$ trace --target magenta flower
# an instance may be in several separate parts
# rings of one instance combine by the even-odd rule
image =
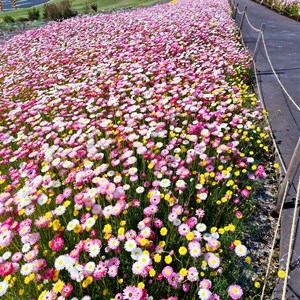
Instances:
[[[250,192],[248,191],[250,190],[244,189],[241,191],[241,195],[246,198],[249,197]]]
[[[190,285],[187,283],[183,283],[182,287],[183,291],[187,293],[187,291],[188,293],[190,289]]]
[[[4,277],[10,275],[12,273],[13,269],[13,264],[10,262],[5,262],[1,264],[0,265],[0,275]]]
[[[50,247],[53,251],[57,251],[61,250],[64,245],[64,241],[63,238],[59,237],[55,237],[50,243]]]
[[[62,289],[61,292],[61,293],[64,297],[68,297],[72,294],[73,288],[73,286],[69,283],[67,284],[65,284]]]

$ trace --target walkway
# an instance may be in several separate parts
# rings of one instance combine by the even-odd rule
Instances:
[[[50,0],[16,0],[17,8],[17,9],[24,8],[28,8],[45,3],[49,1]],[[6,12],[9,11],[14,10],[13,1],[14,0],[0,0],[1,3],[2,1],[2,12]],[[0,11],[0,15],[1,17],[1,13]]]
[[[261,85],[261,92],[271,119],[271,126],[280,152],[286,167],[288,167],[294,150],[300,135],[300,30],[300,23],[271,11],[267,8],[249,0],[237,0],[239,10],[243,11],[246,5],[247,9],[248,20],[244,20],[242,31],[244,42],[253,54],[258,34],[249,24],[248,21],[256,28],[260,28],[262,23],[265,23],[264,33],[265,43],[270,59],[279,78],[285,88],[295,103],[294,105],[280,87],[272,71],[265,52],[263,43],[261,43],[257,54],[256,65],[258,72],[258,79]],[[300,174],[299,167],[298,172],[295,178],[289,194],[285,202],[281,225],[281,236],[280,247],[281,267],[285,267],[285,262],[287,258],[288,246],[296,193],[296,188]],[[291,261],[287,292],[285,299],[300,299],[300,268],[299,264],[300,254],[300,225],[298,220],[296,232],[296,238],[293,248],[293,255]],[[273,299],[282,299],[282,290],[283,286],[282,281],[277,285],[273,294]],[[237,22],[240,23],[241,19],[241,15],[237,14]]]

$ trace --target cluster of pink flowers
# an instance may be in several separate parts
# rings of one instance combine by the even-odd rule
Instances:
[[[188,0],[144,9],[92,16],[83,16],[29,31],[4,43],[0,51],[0,242],[0,295],[8,294],[29,299],[92,299],[95,294],[102,299],[127,299],[136,300],[165,299],[169,300],[198,298],[211,300],[227,297],[238,300],[245,292],[240,285],[244,282],[233,276],[233,269],[243,268],[249,250],[243,243],[241,224],[251,205],[252,186],[267,175],[261,160],[267,149],[268,134],[260,127],[263,115],[246,83],[249,57],[238,40],[234,22],[231,18],[228,1]]]

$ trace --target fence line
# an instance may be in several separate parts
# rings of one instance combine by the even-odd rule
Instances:
[[[266,282],[269,272],[271,262],[274,252],[275,241],[280,222],[281,222],[282,213],[287,193],[290,188],[290,184],[293,180],[292,175],[294,176],[296,172],[294,168],[298,168],[300,161],[300,157],[299,153],[300,149],[300,137],[293,153],[293,157],[287,169],[286,168],[273,134],[272,130],[270,130],[271,134],[271,138],[276,152],[286,176],[280,186],[280,191],[281,197],[279,194],[277,200],[276,209],[274,209],[273,213],[278,214],[278,218],[275,232],[277,232],[273,240],[272,249],[269,257],[265,280],[260,300],[264,300],[263,299],[266,286]],[[259,30],[252,25],[246,12],[247,8],[246,6],[243,11],[238,10],[238,5],[232,4],[232,0],[229,0],[231,5],[232,5],[234,18],[236,17],[236,14],[242,15],[239,27],[240,33],[242,37],[242,29],[244,20],[245,18],[251,29],[258,33],[258,34],[253,57],[253,65],[256,83],[257,83],[257,87],[258,97],[264,110],[266,110],[264,99],[261,93],[261,85],[259,84],[256,65],[256,57],[261,41],[262,43],[267,60],[274,75],[282,90],[287,96],[289,100],[293,103],[296,108],[300,111],[300,108],[287,91],[277,75],[269,55],[264,36],[264,23]],[[285,268],[286,274],[283,287],[283,291],[281,300],[285,300],[287,289],[288,276],[295,237],[296,226],[298,218],[298,203],[300,196],[300,178],[299,178],[292,223],[291,228],[291,233],[289,239],[289,244]],[[269,128],[271,129],[269,118],[267,115],[266,118]]]
[[[241,34],[242,27],[244,19],[246,19],[249,26],[258,33],[258,36],[253,56],[253,64],[255,77],[257,84],[257,90],[259,98],[263,108],[266,110],[264,99],[261,93],[261,85],[259,84],[257,71],[256,64],[256,58],[258,51],[260,47],[260,43],[262,42],[264,51],[266,55],[266,59],[270,66],[271,70],[282,90],[298,111],[300,111],[300,107],[290,95],[280,80],[273,65],[269,55],[265,40],[264,33],[264,22],[259,30],[251,24],[251,23],[246,12],[247,8],[246,5],[243,11],[239,11],[238,6],[233,5],[233,10],[240,15],[242,15],[241,22],[239,29]],[[280,163],[285,175],[288,171],[283,160],[276,142],[272,130],[271,132],[271,137],[275,150],[280,161]],[[296,164],[299,166],[300,162],[300,158],[297,154],[297,158],[294,161],[290,163],[289,168],[294,166],[291,164]],[[269,127],[271,128],[270,123],[268,116],[266,118]],[[279,206],[280,204],[277,203],[276,210],[278,213]],[[298,151],[295,146],[294,153],[299,152],[299,148]]]
[[[270,121],[268,116],[266,116],[266,118],[267,124],[270,129],[270,135],[272,140],[273,146],[280,162],[280,163],[285,175],[287,172],[287,170],[285,164],[281,155],[273,133],[271,129],[271,126]],[[255,75],[255,79],[257,83],[257,87],[258,97],[261,103],[264,110],[266,111],[266,107],[264,102],[263,97],[261,93],[261,88],[259,84],[258,78],[256,70],[256,65],[255,61],[253,61],[254,69],[255,69],[254,73]]]
[[[254,71],[256,79],[258,90],[260,100],[264,109],[265,109],[264,99],[261,94],[259,82],[258,83],[257,69],[255,65],[256,57],[261,42],[262,42],[264,50],[268,62],[270,66],[271,70],[282,90],[298,111],[300,111],[300,107],[291,96],[286,89],[280,80],[273,65],[269,55],[265,40],[264,33],[264,25],[263,23],[260,29],[258,29],[252,25],[249,19],[246,11],[247,7],[245,7],[243,11],[239,10],[238,5],[232,4],[233,11],[233,15],[236,16],[235,14],[242,15],[241,22],[239,29],[241,33],[244,20],[245,18],[250,28],[251,28],[258,33],[258,37],[255,48],[253,58]],[[274,139],[274,136],[271,136],[273,143],[273,145],[280,161],[281,167],[286,175],[287,170],[279,150],[277,144]],[[267,116],[267,122],[270,127],[270,122]]]
[[[289,99],[300,112],[300,108],[293,99],[285,88],[281,81],[280,80],[273,65],[271,60],[267,49],[263,31],[263,28],[258,29],[252,25],[250,21],[246,12],[247,7],[242,11],[241,12],[238,8],[238,6],[234,6],[234,11],[240,15],[244,15],[250,28],[259,33],[260,36],[261,34],[261,37],[266,55],[267,59],[272,71],[280,86]],[[242,26],[241,25],[239,29],[242,30]]]
[[[264,110],[266,111],[266,106],[264,102],[264,99],[261,92],[261,87],[259,83],[256,65],[255,60],[257,52],[259,48],[259,43],[261,39],[262,34],[261,34],[264,29],[264,24],[262,24],[260,29],[258,29],[252,25],[250,21],[249,20],[247,13],[246,14],[247,7],[242,11],[239,10],[237,6],[233,3],[232,10],[233,8],[233,15],[236,15],[236,13],[244,15],[244,17],[249,25],[254,31],[258,32],[258,36],[257,41],[255,47],[253,59],[253,65],[255,78],[257,85],[258,98]],[[285,175],[287,171],[287,169],[283,159],[281,155],[277,144],[274,136],[272,130],[270,130],[270,136],[272,140],[273,146],[280,162],[281,167],[284,173]],[[271,128],[271,126],[270,121],[268,116],[266,116],[266,119],[268,127]],[[242,30],[242,26],[239,27],[240,33]]]
[[[267,280],[266,280],[268,277],[271,265],[273,256],[274,255],[274,251],[276,240],[277,235],[279,230],[280,224],[284,201],[283,201],[280,208],[278,220],[277,221],[273,239],[271,252],[269,256],[267,268],[265,276],[265,280],[263,286],[261,295],[260,299],[263,300],[264,300],[263,298],[264,296],[267,283]],[[286,199],[289,188],[289,182],[287,182],[284,188],[284,199]]]
[[[248,16],[246,13],[245,17],[251,29],[252,29],[257,32],[261,31],[259,30],[261,29],[258,29],[252,25],[250,21],[249,20]]]

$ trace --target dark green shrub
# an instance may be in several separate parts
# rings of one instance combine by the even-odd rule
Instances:
[[[43,14],[45,19],[50,20],[54,20],[56,21],[60,19],[61,17],[61,15],[59,9],[57,5],[53,3],[45,3],[44,6],[44,12]]]
[[[35,8],[33,8],[29,10],[28,10],[27,14],[28,12],[28,19],[31,21],[38,20],[40,16],[40,11],[34,7]]]
[[[58,3],[59,4],[49,3],[44,4],[44,18],[49,20],[53,20],[56,21],[73,17],[77,15],[77,12],[72,9],[72,4],[70,0],[62,0]]]
[[[7,15],[3,17],[3,21],[6,23],[14,23],[15,21],[15,19],[11,16]]]
[[[24,22],[28,22],[29,20],[29,18],[24,17],[20,17],[16,20],[19,22],[23,23]]]
[[[61,0],[61,1],[58,5],[60,9],[62,16],[63,19],[65,19],[73,17],[77,15],[77,11],[76,13],[72,8],[72,2],[69,0]]]
[[[92,3],[90,6],[93,11],[96,12],[97,12],[97,7],[98,9],[97,4],[98,3]]]

